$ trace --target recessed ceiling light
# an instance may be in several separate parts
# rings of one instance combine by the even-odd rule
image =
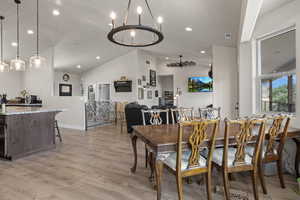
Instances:
[[[34,32],[33,30],[27,30],[27,34],[31,35],[35,33]]]
[[[13,42],[10,44],[14,47],[17,47],[19,45],[15,42]]]
[[[165,57],[166,60],[169,60],[169,57]]]
[[[185,30],[189,32],[191,32],[193,29],[190,27],[186,27]]]
[[[55,16],[59,16],[60,14],[59,10],[58,9],[54,9],[52,12],[53,15]]]
[[[202,49],[201,54],[205,54],[207,52],[203,50]]]
[[[96,59],[99,60],[100,60],[101,57],[100,56],[96,56]]]
[[[77,65],[77,68],[80,69],[81,67],[81,65]]]

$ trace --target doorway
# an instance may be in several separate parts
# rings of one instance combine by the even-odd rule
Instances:
[[[159,93],[159,105],[162,106],[174,106],[174,76],[172,75],[159,75],[158,78],[159,83],[160,87]]]

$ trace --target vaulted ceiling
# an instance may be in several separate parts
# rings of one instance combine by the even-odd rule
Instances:
[[[119,46],[108,41],[106,37],[110,28],[108,25],[110,22],[109,14],[113,9],[117,14],[120,20],[127,5],[127,0],[40,0],[41,46],[42,50],[46,50],[53,47],[55,54],[55,67],[60,68],[75,68],[76,65],[81,64],[83,70],[97,66],[133,49]],[[163,31],[165,36],[165,40],[161,44],[151,47],[145,49],[161,56],[175,57],[180,54],[196,57],[204,64],[208,64],[211,56],[211,46],[215,45],[236,46],[238,35],[238,31],[240,20],[241,0],[228,0],[224,1],[216,0],[149,0],[153,13],[157,16],[161,14],[164,18]],[[35,34],[31,35],[27,35],[27,30],[31,29],[35,31],[35,18],[36,0],[22,0],[21,9],[21,57],[26,58],[35,53]],[[9,60],[15,56],[15,47],[11,47],[11,42],[16,41],[16,8],[13,0],[0,0],[0,14],[6,16],[5,27],[5,58]],[[145,5],[143,0],[133,0],[132,12],[135,13],[136,5],[141,5],[145,10]],[[55,17],[51,14],[53,9],[59,9],[60,15]],[[224,36],[225,33],[232,33],[232,40],[226,40]],[[186,32],[184,28],[188,26],[193,27],[193,32]],[[136,22],[136,18],[132,14],[128,22]],[[101,56],[101,60],[96,60],[96,56]],[[145,16],[144,19],[149,21],[149,16]],[[207,52],[204,54],[199,53],[203,50]]]

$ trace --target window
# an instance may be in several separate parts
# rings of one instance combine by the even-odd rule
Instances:
[[[296,67],[296,44],[295,34],[296,30],[294,29],[275,36],[269,37],[258,41],[258,59],[258,90],[259,96],[258,101],[258,109],[262,112],[286,112],[293,113],[295,112],[296,96],[296,75],[295,71]]]

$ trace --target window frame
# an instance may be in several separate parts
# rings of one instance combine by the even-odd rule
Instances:
[[[279,112],[274,111],[268,112],[266,112],[262,111],[262,104],[261,100],[262,96],[262,91],[261,82],[263,79],[270,78],[274,78],[291,75],[296,75],[296,83],[297,81],[296,69],[284,72],[279,72],[267,74],[262,74],[261,71],[262,66],[261,45],[262,41],[284,34],[291,31],[297,31],[295,25],[286,28],[266,35],[261,37],[257,38],[255,43],[256,47],[256,65],[255,86],[256,88],[255,93],[256,91],[255,113],[267,114],[278,113],[285,113],[281,111]],[[287,112],[290,114],[294,115],[297,113],[295,112]],[[297,102],[294,103],[297,104]]]

